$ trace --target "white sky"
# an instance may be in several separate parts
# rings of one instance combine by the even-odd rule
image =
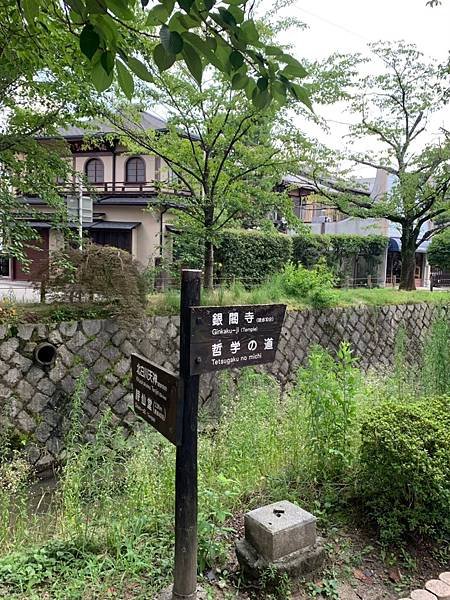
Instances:
[[[294,46],[292,53],[299,58],[323,59],[335,52],[349,53],[366,52],[367,43],[380,40],[404,40],[415,43],[422,52],[443,62],[447,59],[450,49],[450,0],[443,0],[443,5],[434,8],[426,7],[426,0],[297,0],[283,13],[302,19],[310,28],[302,33],[289,31],[279,37],[281,42],[290,43]],[[337,106],[317,111],[330,120],[331,134],[325,134],[310,125],[297,121],[298,126],[331,146],[342,146],[342,137],[346,132],[346,127],[332,122],[348,119],[342,112],[341,107]],[[434,117],[432,126],[435,132],[444,125],[450,128],[450,109],[447,108]],[[373,175],[364,169],[363,175]],[[270,3],[263,2],[266,7]]]

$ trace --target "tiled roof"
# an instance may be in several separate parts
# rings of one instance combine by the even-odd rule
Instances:
[[[84,127],[78,126],[70,126],[66,128],[58,128],[58,136],[68,139],[77,139],[89,135],[100,135],[110,133],[117,131],[115,127],[107,122],[94,119],[86,122]],[[164,130],[167,128],[167,123],[159,117],[149,112],[142,112],[140,115],[140,122],[137,127],[145,129]],[[55,136],[41,136],[37,139],[51,139]],[[132,121],[125,119],[131,123]]]

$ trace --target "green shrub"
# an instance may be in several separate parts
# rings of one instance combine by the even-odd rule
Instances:
[[[308,268],[312,268],[319,260],[325,258],[328,263],[331,252],[330,235],[311,234],[306,235],[301,235],[293,236],[293,258],[294,262],[302,265]]]
[[[217,271],[219,278],[237,278],[242,280],[244,284],[249,285],[262,282],[269,276],[281,270],[286,263],[292,258],[292,241],[289,236],[277,233],[268,233],[251,230],[230,230],[222,232],[216,252]]]
[[[383,402],[369,410],[363,420],[361,434],[361,470],[359,476],[359,488],[364,505],[380,527],[382,539],[387,542],[398,541],[407,534],[424,534],[432,536],[444,536],[450,534],[450,396],[433,399],[429,398],[401,403],[392,400]]]
[[[438,235],[434,236],[428,249],[427,256],[430,265],[444,271],[450,270],[450,229],[447,229]]]
[[[333,290],[334,280],[334,276],[322,260],[314,268],[308,269],[300,265],[296,266],[291,262],[285,265],[284,269],[277,277],[283,290],[287,295],[298,299],[302,299],[319,308],[330,306],[333,302],[335,298],[335,293]]]

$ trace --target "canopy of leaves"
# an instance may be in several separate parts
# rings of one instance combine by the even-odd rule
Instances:
[[[167,131],[161,132],[141,129],[129,123],[138,121],[138,115],[130,116],[125,109],[116,108],[108,113],[111,121],[123,136],[123,140],[132,153],[153,153],[161,157],[168,166],[172,175],[170,185],[161,183],[158,204],[165,205],[170,204],[181,216],[184,225],[193,234],[213,242],[218,231],[227,224],[240,223],[253,225],[267,218],[267,212],[281,206],[286,214],[292,214],[288,196],[275,191],[275,187],[289,168],[290,151],[282,124],[282,114],[275,106],[267,110],[258,110],[242,90],[233,90],[226,79],[218,76],[209,81],[207,87],[200,89],[191,76],[184,71],[179,71],[175,74],[158,75],[155,84],[147,84],[141,93],[145,104],[163,104],[169,112]]]
[[[428,249],[427,257],[431,266],[436,267],[444,271],[450,271],[450,229],[447,230],[434,237]]]
[[[38,197],[55,209],[54,220],[62,224],[65,218],[65,207],[55,185],[57,177],[64,179],[68,173],[68,165],[62,158],[68,151],[60,144],[40,144],[36,138],[54,134],[60,126],[88,111],[89,93],[90,87],[76,57],[78,52],[76,42],[70,34],[48,23],[36,24],[33,31],[25,29],[17,4],[11,0],[2,3],[0,7],[0,110],[3,116],[0,132],[0,251],[25,262],[24,245],[36,237],[35,231],[28,225],[28,221],[38,216],[32,208],[22,201],[22,197]]]
[[[352,62],[359,65],[359,72],[354,69],[345,74],[340,67],[350,62],[342,57],[333,57],[334,65],[328,61],[329,78],[335,77],[341,84],[341,99],[346,100],[347,111],[352,115],[347,148],[339,153],[312,143],[306,150],[305,167],[315,179],[318,192],[344,213],[361,217],[384,217],[397,224],[402,230],[409,229],[409,238],[415,247],[448,225],[450,220],[450,209],[448,189],[450,184],[450,141],[443,135],[436,141],[430,142],[429,117],[448,103],[449,72],[434,61],[426,59],[414,45],[401,42],[391,43],[371,44],[373,56],[381,66],[379,74],[362,75],[366,59],[362,57]],[[349,192],[349,164],[369,167],[386,173],[392,184],[388,193],[376,193],[370,198],[361,193]],[[422,227],[428,222],[434,223],[425,234]],[[364,144],[368,151],[357,151]]]
[[[253,15],[254,3],[247,0],[226,0],[219,2],[212,0],[160,0],[156,2],[129,0],[23,0],[18,3],[20,14],[30,35],[41,26],[59,27],[74,34],[79,40],[80,50],[88,62],[92,80],[98,91],[109,89],[115,77],[126,95],[131,99],[134,89],[133,74],[145,81],[152,79],[147,64],[142,62],[135,48],[143,38],[153,41],[152,59],[161,71],[167,70],[177,61],[182,61],[200,84],[205,66],[214,66],[239,89],[244,89],[256,107],[267,107],[273,99],[284,102],[288,95],[309,106],[308,90],[299,83],[306,75],[306,70],[296,59],[278,47],[264,42],[261,38]]]

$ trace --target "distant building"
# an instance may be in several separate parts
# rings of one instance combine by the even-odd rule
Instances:
[[[401,268],[400,255],[401,246],[400,233],[396,224],[384,218],[368,218],[350,217],[342,213],[338,209],[329,207],[318,200],[317,189],[312,179],[305,176],[289,176],[284,179],[283,183],[293,200],[295,213],[304,223],[309,225],[314,233],[372,235],[376,234],[383,235],[389,238],[389,244],[379,268],[378,281],[379,285],[393,285],[399,281]],[[356,179],[354,188],[348,190],[374,199],[390,191],[396,179],[384,170],[377,170],[375,178]],[[425,241],[419,247],[416,253],[416,287],[428,287],[430,278],[430,269],[426,254],[430,241]],[[429,229],[429,222],[423,226],[423,233]],[[331,192],[333,187],[329,183]]]
[[[166,227],[169,217],[171,202],[166,207],[148,211],[147,207],[154,201],[159,189],[170,192],[173,177],[171,171],[158,156],[144,154],[132,156],[113,134],[113,128],[103,124],[92,124],[86,128],[72,127],[60,131],[58,138],[38,138],[42,144],[54,144],[56,139],[64,139],[70,150],[71,167],[74,174],[70,181],[57,181],[61,194],[68,202],[77,201],[80,190],[80,177],[76,175],[81,173],[87,183],[82,192],[90,218],[83,226],[84,234],[96,243],[128,250],[143,267],[152,266],[163,254],[170,235]],[[30,283],[39,279],[39,274],[51,251],[61,246],[62,240],[60,231],[52,226],[51,209],[40,197],[27,197],[22,200],[40,213],[39,219],[29,223],[37,230],[40,239],[31,246],[25,250],[31,262],[29,271],[25,270],[19,261],[3,256],[0,260],[0,290],[11,289],[18,298],[27,295],[19,290],[30,288]],[[142,113],[140,127],[162,131],[166,130],[166,122],[151,114]],[[177,199],[174,195],[173,206]]]

